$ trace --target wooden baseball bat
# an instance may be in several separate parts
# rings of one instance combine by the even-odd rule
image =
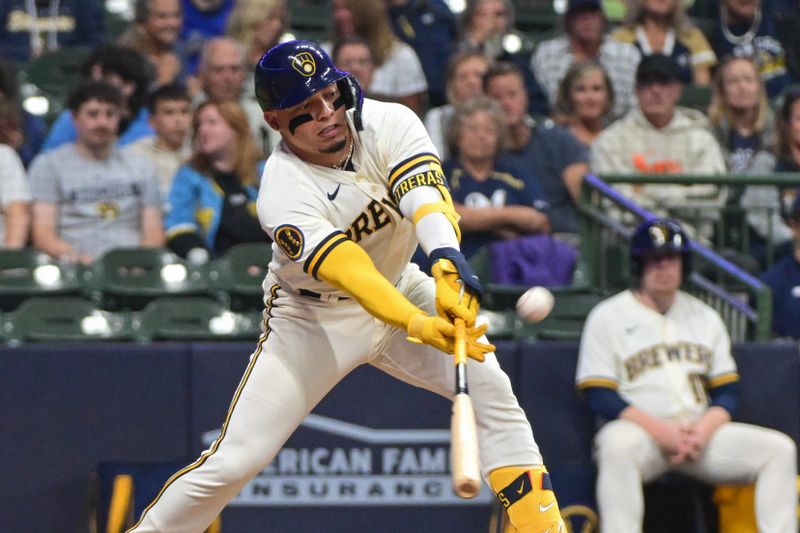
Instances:
[[[456,328],[454,348],[455,378],[455,392],[451,420],[451,466],[453,490],[459,497],[467,499],[475,497],[480,492],[481,480],[479,465],[477,434],[475,418],[473,407],[467,388],[467,364],[465,323],[463,319],[456,319],[454,323]]]

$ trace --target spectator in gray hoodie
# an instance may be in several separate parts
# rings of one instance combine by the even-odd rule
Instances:
[[[653,54],[642,59],[636,74],[636,93],[639,105],[603,131],[591,147],[591,168],[597,174],[718,174],[726,171],[725,161],[720,146],[709,130],[709,122],[703,112],[676,106],[682,90],[678,65],[672,58],[659,54]],[[726,200],[724,190],[714,185],[700,184],[691,186],[679,185],[655,185],[619,186],[620,191],[642,206],[660,211],[673,217],[689,220],[718,218],[718,210]],[[710,236],[710,228],[701,235]]]

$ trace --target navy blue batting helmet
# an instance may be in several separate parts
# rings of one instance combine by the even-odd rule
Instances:
[[[294,40],[279,44],[264,53],[255,68],[255,93],[262,110],[291,108],[333,83],[338,83],[340,91],[345,99],[346,109],[355,108],[360,111],[363,98],[363,93],[358,83],[352,75],[337,68],[328,54],[316,43],[304,40]]]
[[[685,280],[691,270],[691,264],[690,242],[686,233],[678,223],[669,219],[652,219],[641,223],[634,231],[631,242],[631,273],[637,277],[641,274],[644,258],[649,255],[663,253],[677,253],[681,255],[683,260],[683,276]]]

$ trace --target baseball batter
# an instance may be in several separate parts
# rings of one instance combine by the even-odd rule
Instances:
[[[588,317],[582,337],[576,379],[594,411],[608,421],[595,437],[598,471],[596,493],[602,530],[617,533],[641,533],[644,510],[642,485],[673,469],[712,483],[755,483],[756,516],[760,533],[797,533],[796,448],[791,438],[777,431],[730,421],[736,405],[737,371],[730,349],[730,339],[718,312],[679,288],[690,267],[689,242],[681,226],[669,220],[654,220],[641,224],[634,233],[631,252],[633,272],[639,276],[639,286],[616,295],[598,304]]]
[[[369,363],[404,381],[448,397],[452,395],[452,362],[444,353],[452,350],[455,316],[467,321],[470,391],[475,406],[482,469],[516,527],[523,533],[563,532],[564,528],[552,488],[529,424],[480,327],[474,327],[481,285],[459,250],[458,222],[435,149],[417,116],[402,105],[364,100],[357,83],[348,73],[339,71],[316,43],[292,40],[267,51],[256,68],[256,93],[268,124],[284,138],[269,159],[259,188],[258,213],[262,225],[273,239],[273,259],[264,283],[266,308],[263,334],[236,391],[219,438],[195,462],[173,475],[131,532],[200,533],[233,496],[272,459],[301,421],[338,381],[358,365]],[[432,261],[434,280],[421,273],[409,260],[419,242]]]

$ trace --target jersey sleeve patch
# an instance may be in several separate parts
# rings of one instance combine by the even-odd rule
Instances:
[[[429,153],[425,153],[415,155],[404,160],[397,164],[389,174],[388,181],[390,189],[401,179],[417,167],[423,165],[431,165],[432,167],[437,168],[441,171],[441,163],[436,155]]]
[[[402,180],[394,189],[392,193],[395,203],[399,205],[401,200],[407,193],[416,188],[421,186],[442,187],[447,187],[447,183],[441,168],[434,167],[428,170],[411,175]]]
[[[302,255],[305,243],[303,233],[300,229],[292,225],[287,224],[277,227],[274,233],[275,241],[281,249],[290,259],[295,260],[299,259]]]

